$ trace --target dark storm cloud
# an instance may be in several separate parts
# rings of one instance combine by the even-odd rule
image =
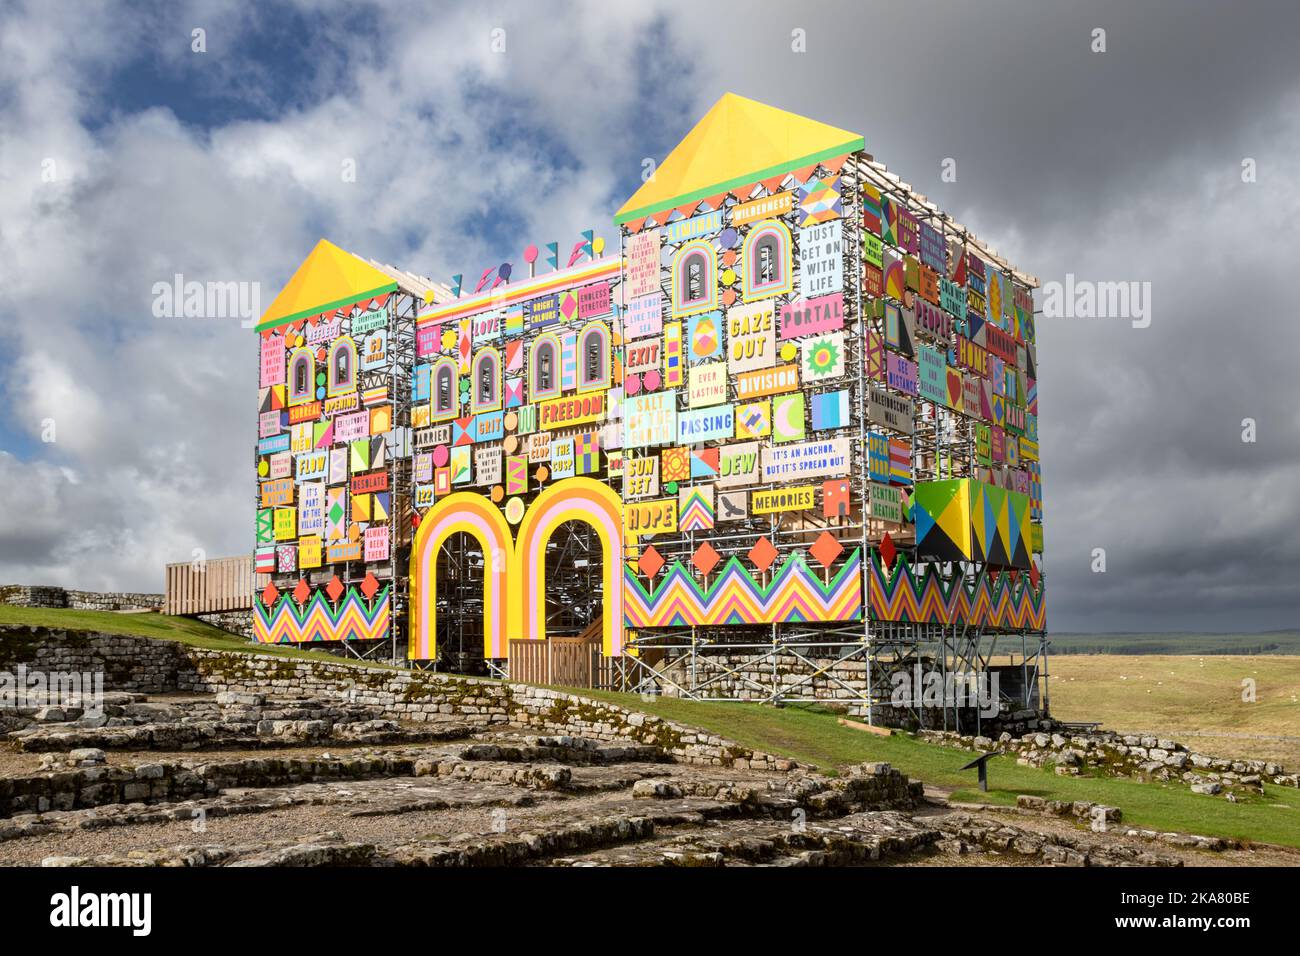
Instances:
[[[207,22],[215,53],[201,77],[161,14],[143,34],[110,9],[64,24],[34,5],[14,10],[0,67],[0,246],[12,276],[0,290],[0,332],[15,354],[0,372],[7,411],[0,428],[31,438],[46,415],[57,415],[61,439],[26,461],[0,455],[7,525],[0,525],[0,580],[40,579],[87,586],[156,587],[160,565],[202,546],[215,555],[248,548],[251,489],[247,474],[253,359],[246,332],[224,325],[151,320],[147,290],[174,272],[262,282],[264,305],[319,232],[346,239],[356,250],[440,277],[511,256],[496,237],[522,223],[517,244],[608,226],[611,210],[640,183],[640,157],[661,158],[726,89],[862,133],[875,156],[1027,271],[1048,281],[1150,282],[1151,325],[1135,329],[1128,318],[1040,319],[1040,418],[1045,496],[1049,619],[1054,629],[1253,629],[1300,625],[1297,530],[1300,521],[1300,422],[1292,392],[1298,345],[1292,290],[1300,238],[1300,73],[1294,53],[1300,13],[1288,3],[743,3],[722,14],[692,2],[545,11],[533,5],[450,6],[437,20],[400,6],[354,16],[348,4],[325,3],[305,48],[335,50],[331,71],[296,84],[277,74],[259,95],[294,89],[286,103],[258,101],[257,122],[231,122],[228,108],[201,113],[215,76],[266,77],[274,62],[240,62],[260,21],[231,4],[182,11],[175,22]],[[184,103],[112,85],[123,64],[140,57],[184,91]],[[68,164],[72,185],[43,190],[27,185],[47,155]],[[338,155],[363,150],[365,176],[352,188],[338,185]],[[484,38],[498,24],[509,30],[509,54],[491,56]],[[41,329],[17,320],[33,301],[45,308]],[[340,42],[360,23],[381,31],[364,42]],[[1258,161],[1258,182],[1241,182],[1244,157]],[[944,158],[956,160],[957,182],[939,181]],[[202,355],[197,367],[157,361],[175,355]],[[1093,549],[1105,548],[1107,573],[1092,573]],[[1257,422],[1258,441],[1241,442],[1244,418]],[[1093,29],[1106,30],[1106,53],[1091,52]],[[790,49],[794,29],[805,31],[807,53]],[[491,176],[466,175],[492,156]]]

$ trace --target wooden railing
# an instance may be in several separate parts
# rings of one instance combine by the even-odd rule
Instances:
[[[254,593],[264,587],[270,575],[253,573],[252,556],[238,556],[204,561],[169,564],[166,568],[163,612],[172,615],[189,615],[219,611],[252,609]]]

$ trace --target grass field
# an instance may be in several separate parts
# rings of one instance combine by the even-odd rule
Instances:
[[[1300,655],[1300,631],[1276,631],[1260,633],[1231,634],[1175,633],[1050,634],[1051,653],[1061,656],[1079,654],[1180,655]]]
[[[1053,715],[1065,720],[1100,720],[1108,730],[1160,732],[1203,752],[1226,757],[1253,757],[1276,760],[1291,770],[1300,769],[1300,656],[1121,656],[1099,655],[1051,658],[1050,704]],[[1243,701],[1243,680],[1254,680],[1255,702]]]
[[[1215,835],[1300,847],[1300,790],[1268,786],[1263,796],[1232,805],[1222,798],[1193,794],[1187,787],[1175,784],[1145,783],[1126,778],[1057,777],[1052,771],[1018,765],[1012,757],[997,757],[989,762],[990,791],[983,793],[974,788],[975,772],[959,770],[973,755],[968,752],[929,744],[904,735],[884,737],[838,725],[838,715],[814,705],[793,705],[780,708],[750,704],[661,699],[649,703],[634,695],[594,691],[584,693],[699,727],[760,750],[792,758],[830,772],[866,760],[886,761],[914,778],[939,787],[954,788],[953,800],[1011,805],[1019,793],[1061,800],[1084,800],[1122,807],[1125,823],[1157,829]]]

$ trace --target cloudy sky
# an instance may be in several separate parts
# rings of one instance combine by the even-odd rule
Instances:
[[[440,280],[511,259],[529,242],[573,241],[584,227],[613,238],[612,213],[639,184],[644,157],[661,158],[725,90],[864,133],[868,151],[1025,269],[1049,281],[1150,282],[1150,326],[1121,317],[1040,320],[1040,400],[1050,622],[1054,630],[1258,630],[1300,625],[1300,415],[1294,394],[1300,334],[1292,295],[1300,237],[1300,72],[1294,51],[1300,16],[1287,2],[1001,3],[739,3],[717,16],[697,2],[246,3],[57,3],[17,0],[0,9],[0,582],[160,591],[164,562],[249,551],[252,539],[256,342],[237,318],[155,318],[153,285],[172,280],[259,283],[264,308],[318,238]],[[955,161],[956,181],[940,181],[945,159]],[[1256,441],[1243,442],[1243,419],[1255,420]]]

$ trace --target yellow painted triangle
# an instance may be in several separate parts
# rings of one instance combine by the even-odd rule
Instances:
[[[936,523],[967,559],[971,559],[969,502],[966,490],[960,482],[954,483],[952,496],[942,512],[937,518]]]
[[[397,285],[392,278],[363,260],[322,238],[263,314],[257,326],[258,331],[292,322],[302,318],[348,305],[362,298],[395,290]]]
[[[781,173],[861,149],[864,145],[863,136],[727,92],[660,164],[653,175],[621,208],[614,219],[619,223],[699,199]]]

